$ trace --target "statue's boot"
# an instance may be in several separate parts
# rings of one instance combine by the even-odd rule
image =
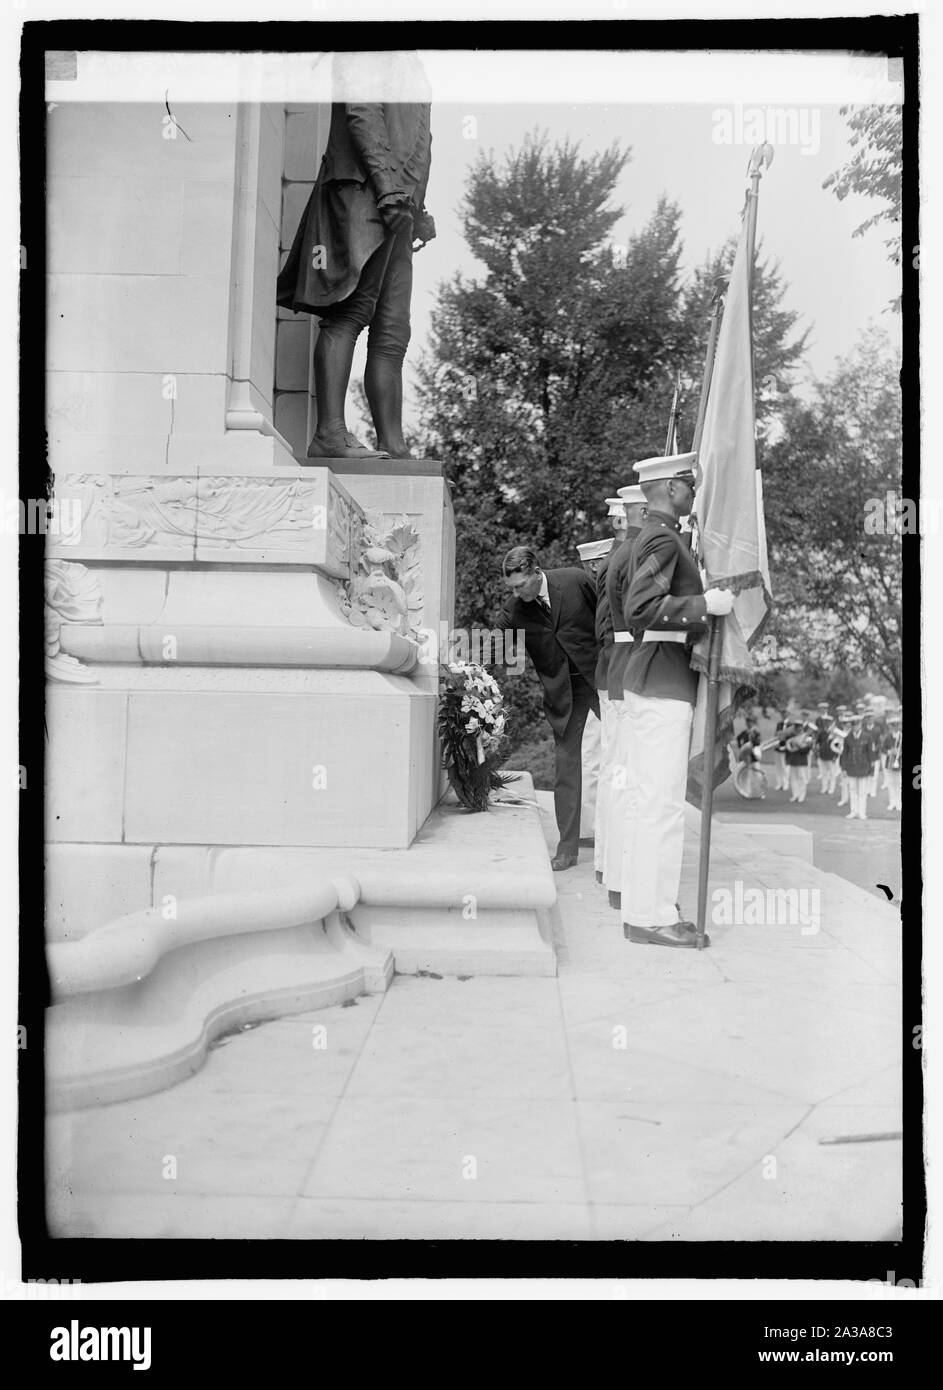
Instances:
[[[388,451],[372,449],[357,440],[355,436],[345,429],[333,431],[329,434],[323,433],[319,427],[309,444],[307,451],[307,457],[331,459],[341,459],[390,458]]]
[[[318,425],[307,450],[307,457],[360,459],[390,457],[385,449],[370,449],[347,430],[345,419],[345,404],[357,335],[334,330],[325,324],[319,334],[313,357],[315,391],[318,411]]]
[[[414,458],[404,440],[402,428],[402,360],[379,353],[372,353],[368,352],[364,376],[364,386],[380,448],[387,451],[391,458],[409,460]]]

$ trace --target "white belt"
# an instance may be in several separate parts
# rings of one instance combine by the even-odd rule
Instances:
[[[628,631],[614,631],[613,636],[613,642],[619,644],[630,643],[634,641],[632,633]]]
[[[662,632],[651,630],[646,630],[643,634],[642,640],[646,642],[663,641],[685,642],[687,635],[686,633],[674,631],[666,631]]]

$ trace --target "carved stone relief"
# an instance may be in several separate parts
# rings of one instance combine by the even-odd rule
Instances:
[[[62,623],[79,623],[102,624],[102,594],[98,579],[82,564],[54,559],[45,563],[45,600],[44,613],[45,669],[48,678],[69,683],[98,684],[98,678],[79,660],[63,652],[60,646],[60,630]]]

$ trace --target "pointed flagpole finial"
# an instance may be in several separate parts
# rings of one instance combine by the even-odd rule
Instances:
[[[747,171],[749,177],[760,177],[764,168],[769,168],[773,161],[774,155],[774,147],[768,142],[752,148]]]

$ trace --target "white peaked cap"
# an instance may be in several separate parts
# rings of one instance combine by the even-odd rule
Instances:
[[[694,451],[689,453],[654,457],[643,460],[635,465],[635,470],[642,484],[664,479],[669,479],[685,473],[693,473],[697,455]]]
[[[623,503],[627,506],[646,503],[646,498],[640,486],[636,484],[617,489]]]
[[[581,544],[576,547],[581,560],[589,560],[601,558],[610,552],[614,543],[614,538],[610,537]]]
[[[610,497],[605,499],[608,507],[608,517],[618,516],[625,517],[625,508],[622,499],[618,497]]]

